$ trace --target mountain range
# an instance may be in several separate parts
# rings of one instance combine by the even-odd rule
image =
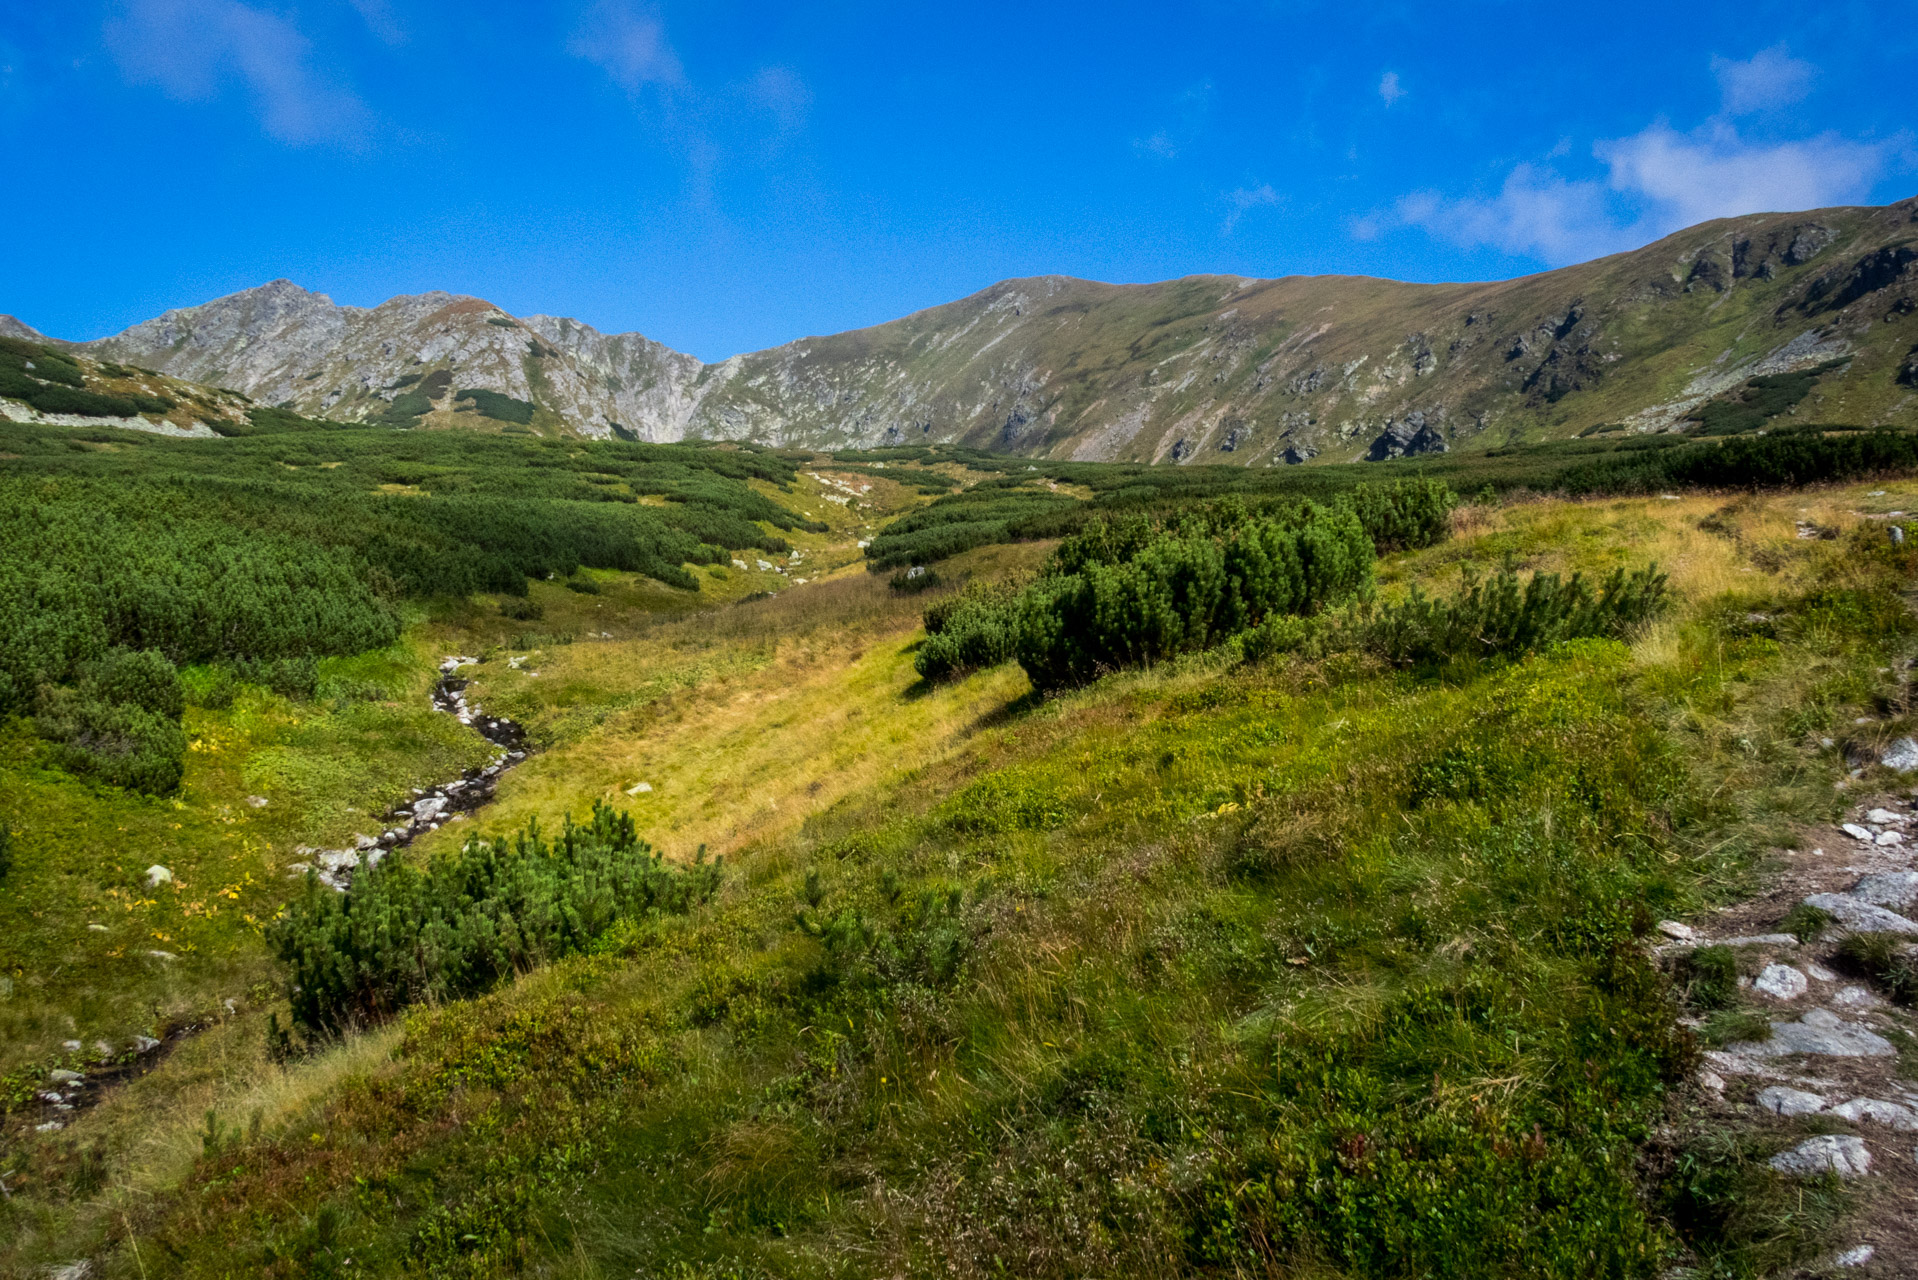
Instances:
[[[969,297],[873,327],[794,342],[708,364],[638,334],[604,334],[577,319],[514,315],[478,298],[433,292],[355,309],[283,280],[165,314],[98,341],[65,344],[2,316],[0,333],[231,390],[303,415],[341,420],[665,441],[699,438],[825,448],[952,442],[1011,453],[1072,459],[1267,464],[1389,457],[1614,429],[1668,430],[1757,376],[1820,368],[1825,374],[1795,412],[1802,420],[1892,425],[1918,423],[1918,198],[1884,206],[1754,215],[1703,223],[1633,251],[1523,278],[1490,283],[1422,284],[1349,276],[1195,276],[1154,284],[1112,285],[1058,276],[1005,280]]]

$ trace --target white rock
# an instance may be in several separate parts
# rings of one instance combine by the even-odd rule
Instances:
[[[1900,832],[1893,830],[1887,830],[1880,833],[1876,838],[1876,844],[1880,846],[1894,846],[1903,844],[1904,838]]]
[[[42,1133],[56,1132],[62,1130],[64,1126],[63,1122],[56,1120],[42,1123],[35,1126],[35,1131]]]
[[[1870,1098],[1855,1098],[1831,1108],[1830,1113],[1853,1123],[1868,1122],[1885,1125],[1903,1131],[1918,1131],[1918,1113],[1899,1103]]]
[[[1901,824],[1909,822],[1909,817],[1887,809],[1875,808],[1866,813],[1866,822],[1881,826]]]
[[[377,840],[373,837],[360,833],[355,833],[353,838],[355,847],[362,851],[373,849],[377,844]]]
[[[163,884],[171,883],[175,880],[173,874],[166,866],[155,864],[148,868],[145,874],[147,886],[151,888],[156,888]]]
[[[94,1273],[92,1262],[88,1260],[80,1260],[71,1263],[49,1267],[45,1273],[47,1280],[90,1280]],[[57,1123],[53,1128],[58,1128]],[[43,1130],[47,1127],[41,1126]]]
[[[439,816],[446,806],[446,800],[442,797],[433,794],[418,801],[412,806],[411,811],[415,822],[429,822]]]
[[[1781,1172],[1799,1176],[1815,1176],[1831,1172],[1841,1178],[1859,1177],[1869,1172],[1871,1161],[1870,1154],[1863,1140],[1853,1135],[1819,1135],[1773,1157],[1770,1162],[1771,1167]]]
[[[1759,1091],[1755,1099],[1760,1107],[1779,1116],[1792,1117],[1816,1113],[1827,1107],[1827,1099],[1817,1094],[1784,1086],[1771,1086]]]
[[[1809,976],[1822,982],[1828,982],[1836,980],[1837,976],[1834,972],[1815,962],[1806,963],[1805,969]]]
[[[70,1053],[78,1053],[83,1047],[82,1041],[75,1039],[70,1039],[62,1042],[63,1051]]]
[[[651,792],[653,788],[650,783],[642,781],[625,790],[625,794],[631,796]]]
[[[1701,1069],[1697,1076],[1697,1081],[1701,1088],[1714,1093],[1722,1093],[1726,1085],[1726,1081],[1714,1071],[1707,1069]]]
[[[1831,996],[1831,1003],[1850,1009],[1857,1010],[1878,1008],[1884,1003],[1881,999],[1864,987],[1856,985],[1847,985]]]
[[[1860,900],[1848,894],[1825,893],[1808,896],[1805,900],[1807,904],[1824,910],[1846,928],[1858,933],[1892,933],[1904,935],[1918,935],[1918,924],[1896,913]]]
[[[161,1041],[144,1035],[135,1035],[132,1040],[132,1045],[135,1052],[144,1054],[160,1047]]]
[[[47,1079],[54,1084],[59,1085],[80,1083],[84,1081],[83,1074],[69,1069],[58,1068],[48,1071]]]
[[[1805,974],[1790,966],[1775,964],[1765,967],[1753,982],[1753,989],[1779,1000],[1795,999],[1807,992],[1809,984]]]
[[[1860,1245],[1836,1255],[1833,1259],[1832,1266],[1840,1268],[1854,1268],[1863,1266],[1870,1262],[1876,1252],[1873,1245]]]
[[[1746,935],[1725,939],[1720,945],[1735,947],[1751,945],[1776,946],[1799,946],[1799,941],[1795,935],[1780,933],[1757,935]]]
[[[177,955],[163,950],[156,949],[145,952],[149,957],[164,961],[172,961],[177,960]]]
[[[1772,1037],[1764,1041],[1744,1042],[1727,1047],[1736,1055],[1752,1058],[1770,1058],[1802,1054],[1841,1057],[1894,1057],[1897,1051],[1890,1042],[1861,1025],[1846,1022],[1824,1008],[1808,1010],[1797,1022],[1772,1022]]]
[[[1903,909],[1918,900],[1918,871],[1896,871],[1866,875],[1849,892],[1849,896],[1870,904],[1891,909]]]
[[[1874,833],[1865,827],[1854,823],[1845,823],[1841,828],[1844,832],[1856,840],[1868,844],[1874,843],[1876,838]]]
[[[1918,768],[1918,741],[1909,736],[1895,740],[1881,757],[1881,763],[1886,767],[1900,773],[1908,773]]]
[[[256,808],[264,808],[270,803],[267,797],[256,795],[247,797],[246,802],[249,806]]]
[[[92,1047],[95,1054],[101,1061],[110,1061],[115,1053],[111,1045],[103,1040],[96,1040]]]
[[[1695,940],[1697,936],[1696,930],[1691,927],[1680,922],[1669,920],[1659,921],[1656,927],[1659,932],[1676,941],[1687,942]]]

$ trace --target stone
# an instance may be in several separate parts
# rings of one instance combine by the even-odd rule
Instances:
[[[1860,843],[1871,844],[1875,842],[1876,837],[1874,833],[1866,827],[1851,823],[1842,824],[1842,830]]]
[[[1894,830],[1887,830],[1878,834],[1875,843],[1879,846],[1894,846],[1903,844],[1904,837],[1901,832]]]
[[[1729,947],[1752,946],[1799,946],[1799,941],[1795,935],[1780,933],[1757,935],[1743,935],[1727,939],[1720,944]]]
[[[154,949],[155,950],[149,950],[145,953],[151,958],[170,962],[178,959],[176,955],[167,951]]]
[[[652,792],[653,789],[650,783],[642,781],[625,790],[625,794],[630,796]]]
[[[1881,808],[1874,808],[1867,813],[1866,821],[1872,824],[1883,826],[1904,823],[1910,821],[1907,816]]]
[[[85,1080],[83,1074],[69,1069],[58,1068],[48,1071],[47,1079],[57,1085],[74,1084],[81,1083]]]
[[[1831,1003],[1848,1009],[1867,1010],[1882,1006],[1883,1001],[1868,989],[1858,985],[1849,985],[1842,988],[1831,997]]]
[[[97,1040],[92,1047],[95,1055],[101,1062],[109,1062],[115,1055],[115,1051],[112,1046],[103,1040]]]
[[[82,1041],[75,1039],[70,1039],[62,1042],[62,1048],[64,1052],[71,1053],[78,1053],[83,1047]]]
[[[132,1040],[132,1047],[136,1053],[146,1054],[160,1047],[162,1041],[143,1035],[135,1035]]]
[[[1817,1094],[1784,1086],[1771,1086],[1759,1091],[1756,1097],[1758,1105],[1771,1113],[1786,1117],[1795,1117],[1819,1112],[1827,1106],[1827,1099]]]
[[[1828,982],[1836,980],[1837,976],[1834,972],[1815,962],[1806,963],[1805,969],[1809,976],[1821,982]]]
[[[1842,1178],[1860,1177],[1869,1172],[1871,1161],[1870,1153],[1862,1139],[1851,1135],[1819,1135],[1773,1157],[1769,1163],[1772,1168],[1786,1174],[1809,1177],[1830,1173]]]
[[[1862,1025],[1847,1022],[1824,1008],[1808,1010],[1797,1022],[1772,1022],[1772,1037],[1764,1041],[1743,1042],[1728,1047],[1736,1055],[1751,1058],[1771,1058],[1802,1054],[1841,1057],[1894,1057],[1897,1051],[1891,1043]]]
[[[1658,923],[1656,927],[1660,933],[1676,941],[1689,942],[1697,938],[1697,931],[1689,926],[1679,922],[1670,920],[1665,920]]]
[[[437,818],[444,809],[446,803],[444,798],[436,795],[429,795],[416,802],[412,807],[412,815],[415,822],[429,822]]]
[[[1891,909],[1901,909],[1918,900],[1918,871],[1897,871],[1866,875],[1849,892],[1849,896],[1869,904]]]
[[[1808,977],[1797,969],[1787,965],[1773,964],[1765,967],[1753,982],[1753,989],[1776,999],[1785,1000],[1796,999],[1809,989]]]
[[[1896,913],[1864,901],[1849,894],[1826,893],[1809,896],[1804,900],[1806,904],[1826,911],[1839,923],[1851,931],[1861,933],[1889,933],[1905,935],[1918,935],[1918,924]]]
[[[1884,1125],[1903,1131],[1918,1131],[1918,1112],[1902,1104],[1860,1096],[1830,1109],[1829,1113],[1853,1123],[1867,1122]]]
[[[264,808],[270,803],[267,797],[256,795],[246,797],[246,803],[250,806],[256,808]]]
[[[370,850],[376,847],[378,842],[375,838],[361,833],[356,833],[353,837],[355,848],[362,851]]]
[[[1708,1091],[1721,1094],[1726,1086],[1726,1082],[1722,1076],[1709,1069],[1702,1069],[1698,1072],[1697,1081],[1700,1087]]]
[[[56,1120],[42,1123],[35,1126],[35,1131],[41,1133],[47,1133],[61,1131],[64,1127],[63,1122]]]
[[[173,883],[174,879],[173,873],[166,866],[155,864],[148,868],[145,874],[146,882],[149,888],[156,888],[163,884]]]
[[[1833,1258],[1832,1265],[1838,1268],[1854,1268],[1863,1266],[1870,1262],[1876,1252],[1873,1245],[1861,1245],[1840,1253]]]
[[[45,1273],[47,1280],[90,1280],[94,1274],[93,1263],[89,1260],[80,1260],[71,1263],[48,1267]]]
[[[1918,741],[1909,736],[1896,739],[1886,750],[1880,758],[1880,763],[1898,773],[1908,773],[1918,769]]]

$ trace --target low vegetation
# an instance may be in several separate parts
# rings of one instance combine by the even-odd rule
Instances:
[[[172,716],[193,743],[175,800],[148,800],[41,763],[0,767],[0,818],[21,832],[0,920],[23,935],[68,892],[113,929],[120,962],[199,982],[202,1032],[58,1134],[34,1134],[34,1095],[75,1017],[108,999],[16,949],[10,1042],[46,1050],[14,1067],[0,1265],[23,1272],[88,1257],[103,1276],[1350,1275],[1739,1276],[1809,1264],[1844,1205],[1834,1188],[1787,1184],[1755,1147],[1672,1125],[1708,1044],[1763,1033],[1742,1003],[1737,955],[1707,948],[1669,970],[1654,957],[1655,926],[1725,900],[1799,823],[1830,818],[1847,762],[1822,739],[1913,732],[1904,674],[1917,555],[1870,517],[1918,505],[1908,479],[1854,490],[1456,504],[1451,485],[1387,470],[1385,486],[1211,491],[1185,469],[1135,484],[998,472],[975,514],[1027,489],[1033,514],[1075,513],[1037,546],[994,536],[947,559],[924,596],[858,568],[878,510],[832,510],[829,536],[796,512],[819,462],[763,452],[310,431],[195,444],[22,433],[4,444],[16,494],[107,494],[99,509],[189,558],[207,518],[339,565],[398,639],[359,657],[282,648],[190,662],[131,634],[74,650],[57,695]],[[352,786],[392,804],[415,757],[462,768],[457,726],[423,708],[437,659],[469,652],[474,699],[523,721],[540,750],[502,782],[496,804],[362,871],[348,895],[284,876],[295,841],[345,840],[378,809],[312,762],[346,742],[372,761]],[[799,545],[808,587],[759,594],[773,576],[687,559],[723,609],[579,541],[578,511],[741,553],[671,521],[730,520]],[[467,527],[407,512],[469,500],[512,514],[460,553],[504,562],[499,577],[406,578],[400,539]],[[895,454],[858,462],[893,511],[933,511],[938,487],[884,483],[921,461]],[[188,838],[228,860],[174,866],[179,890],[141,887],[149,849]],[[1774,433],[1642,450],[1658,459],[1800,438]],[[1898,994],[1899,959],[1860,951],[1843,962]],[[207,911],[231,885],[251,921]],[[406,724],[421,737],[403,756],[380,756]],[[300,786],[338,807],[296,810]]]

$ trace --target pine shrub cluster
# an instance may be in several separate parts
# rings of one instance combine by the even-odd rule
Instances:
[[[1670,599],[1668,577],[1653,566],[1634,571],[1616,569],[1596,588],[1577,572],[1568,578],[1541,572],[1522,584],[1516,571],[1508,565],[1485,581],[1469,575],[1462,590],[1448,601],[1431,598],[1414,586],[1405,601],[1380,607],[1356,627],[1359,644],[1398,664],[1442,663],[1456,658],[1489,657],[1539,650],[1565,639],[1618,636],[1662,613]]]
[[[349,892],[334,892],[310,875],[303,893],[270,928],[270,945],[286,967],[293,1018],[311,1033],[326,1035],[380,1020],[415,1002],[471,996],[514,974],[588,947],[618,921],[659,913],[684,913],[709,900],[720,883],[721,861],[700,858],[685,868],[672,868],[638,835],[631,815],[596,801],[589,823],[577,826],[569,815],[558,838],[548,841],[533,820],[512,838],[470,839],[458,854],[424,864],[396,854],[357,874]]]

